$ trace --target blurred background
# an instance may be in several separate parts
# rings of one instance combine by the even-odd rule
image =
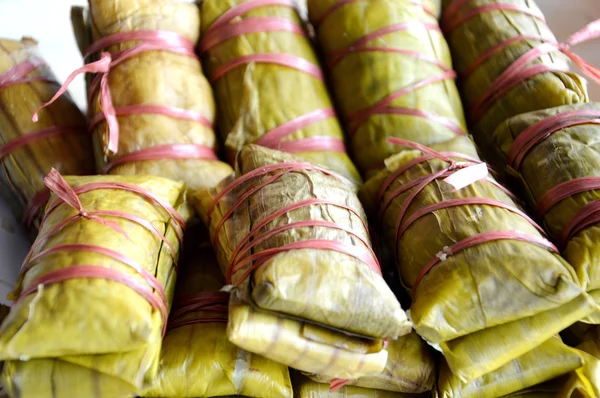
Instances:
[[[0,37],[18,39],[25,35],[34,38],[39,42],[40,53],[54,71],[61,83],[75,69],[83,64],[71,30],[70,9],[71,5],[86,5],[86,0],[0,0]],[[19,267],[29,247],[29,242],[0,197],[0,302],[7,303],[6,297],[18,275]],[[559,40],[564,40],[590,22],[600,17],[600,0],[536,0],[546,16],[548,23]],[[594,65],[600,65],[600,39],[576,46],[576,52]],[[71,85],[69,91],[81,108],[85,108],[85,93],[83,77],[79,76]],[[598,85],[590,84],[590,96],[595,100],[600,100],[600,89]]]

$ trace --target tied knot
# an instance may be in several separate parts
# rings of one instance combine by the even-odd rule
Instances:
[[[448,257],[452,255],[452,251],[450,247],[446,246],[441,250],[441,251],[436,254],[436,258],[437,257],[442,261],[446,261]]]
[[[88,219],[88,220],[92,218],[92,216],[86,211],[80,211],[79,215],[83,218]]]

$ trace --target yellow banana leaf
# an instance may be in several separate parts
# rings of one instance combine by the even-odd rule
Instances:
[[[255,7],[217,28],[212,24],[226,13],[249,2],[245,0],[205,0],[201,8],[204,61],[220,107],[218,121],[228,160],[233,158],[244,144],[254,143],[299,154],[303,158],[337,172],[357,183],[361,182],[359,175],[343,147],[344,137],[325,83],[322,77],[318,58],[309,39],[302,32],[304,26],[296,10],[290,6],[276,5]],[[294,62],[302,68],[308,68],[310,72],[259,59],[264,56],[275,57],[295,57]],[[265,32],[256,32],[255,27],[247,34],[235,34],[236,29],[242,30],[253,22],[264,27]],[[286,27],[269,30],[274,21]],[[231,62],[245,61],[233,67]],[[329,111],[319,118],[320,111]]]
[[[133,157],[166,146],[174,145],[187,146],[187,152],[199,147],[209,151],[217,146],[215,134],[211,126],[215,117],[215,106],[210,85],[203,73],[198,57],[166,51],[144,51],[111,67],[108,76],[108,86],[118,119],[118,150],[114,153],[109,150],[109,127],[104,120],[91,124],[97,161],[98,170],[116,175],[154,175],[184,181],[190,190],[213,186],[233,171],[228,165],[217,160],[204,158],[196,154],[178,156],[165,153],[163,158],[146,160]],[[155,30],[179,35],[194,44],[198,42],[200,29],[200,18],[198,6],[194,3],[169,0],[133,0],[117,1],[89,0],[89,21],[85,17],[83,9],[76,7],[72,13],[74,28],[82,54],[97,41],[118,33]],[[119,111],[134,106],[158,106],[175,108],[176,114],[191,113],[202,118],[205,122],[171,115],[157,114],[150,110],[127,115],[119,115]],[[103,49],[118,58],[118,52],[137,46],[141,41],[127,41]],[[92,96],[91,115],[92,120],[101,116],[104,108],[97,90]],[[88,62],[95,59],[87,58]]]
[[[94,174],[94,166],[92,144],[86,130],[84,117],[69,96],[64,96],[50,106],[39,111],[37,123],[32,122],[32,117],[38,107],[52,98],[58,89],[54,76],[37,53],[37,42],[29,38],[24,38],[19,41],[0,39],[0,166],[0,191],[10,204],[18,219],[22,218],[27,225],[37,227],[44,206],[49,196],[42,181],[45,175],[54,167],[62,173],[76,175]],[[37,81],[17,83],[22,79],[37,79]],[[50,133],[46,136],[43,131]]]
[[[386,169],[367,182],[359,194],[365,207],[379,222],[379,234],[383,242],[395,255],[402,283],[414,297],[410,312],[417,334],[442,351],[451,370],[463,381],[470,381],[497,369],[534,348],[573,323],[585,317],[596,309],[592,299],[583,291],[571,266],[559,256],[527,217],[522,214],[506,191],[490,177],[479,176],[477,181],[461,189],[455,189],[442,179],[454,177],[465,169],[445,171],[452,164],[437,158],[424,160],[420,150],[407,150],[386,160]],[[441,152],[456,152],[474,156],[474,148],[467,138],[459,138],[432,148]]]
[[[410,394],[371,389],[348,385],[334,392],[330,391],[329,385],[313,381],[297,372],[292,372],[295,397],[300,398],[390,398],[399,397],[397,398],[408,397],[419,398],[425,396],[422,394]]]
[[[410,332],[410,325],[399,303],[377,270],[366,226],[366,217],[349,181],[285,153],[249,144],[240,151],[237,162],[238,172],[234,184],[227,188],[231,181],[225,180],[215,189],[199,191],[199,209],[208,224],[221,268],[234,290],[234,295],[270,315],[282,316],[373,339],[401,336]],[[347,345],[337,345],[336,340],[342,337],[339,333],[329,332],[294,321],[281,328],[281,321],[265,323],[244,320],[255,313],[249,307],[241,306],[230,312],[229,338],[237,345],[280,361],[284,353],[263,352],[265,345],[252,348],[232,337],[235,333],[257,342],[272,339],[275,345],[278,339],[260,330],[287,331],[289,341],[297,341],[298,334],[310,339],[323,339],[344,350]],[[360,373],[360,355],[355,355],[357,362],[347,364],[344,375]],[[328,362],[314,363],[300,370],[317,374]],[[380,342],[366,344],[356,338],[358,347],[369,346],[368,353],[381,351]],[[380,373],[385,363],[384,357],[375,369],[365,370],[364,374]],[[300,358],[306,347],[294,345]],[[348,377],[330,372],[331,377]],[[294,358],[290,352],[285,364]],[[324,347],[327,353],[335,353],[328,347]]]
[[[388,359],[384,370],[381,374],[374,376],[367,376],[351,381],[347,385],[367,388],[406,393],[422,393],[432,390],[436,375],[435,359],[430,348],[414,331],[409,334],[389,342],[387,349],[388,353]],[[306,376],[319,383],[330,383],[332,378],[320,375],[314,374]]]
[[[429,145],[448,140],[467,131],[461,100],[455,84],[451,58],[448,46],[439,28],[437,18],[427,13],[421,0],[367,0],[355,1],[345,4],[344,0],[308,0],[310,19],[316,27],[318,41],[325,53],[333,90],[348,128],[354,158],[363,175],[369,176],[382,167],[385,159],[399,151],[398,147],[387,142],[388,137],[398,137]]]
[[[446,398],[458,397],[463,398],[475,397],[480,398],[493,398],[508,395],[528,388],[574,371],[579,368],[585,363],[578,351],[565,345],[557,338],[551,338],[531,351],[515,359],[494,371],[467,383],[461,381],[456,375],[452,374],[446,363],[442,360],[436,393],[435,397]]]
[[[505,121],[498,127],[493,135],[493,149],[496,157],[509,175],[521,189],[528,204],[533,209],[547,199],[546,195],[561,184],[581,182],[600,176],[600,156],[597,150],[597,138],[600,128],[595,121],[600,115],[600,103],[590,103],[563,106],[519,115]],[[600,191],[594,190],[593,185],[587,190],[578,190],[549,208],[547,212],[534,211],[543,221],[543,225],[551,237],[562,249],[563,256],[574,268],[583,286],[598,302],[600,299],[600,223],[586,223],[593,219],[594,212],[584,218],[584,228],[574,229],[575,233],[567,234],[571,223],[580,212],[591,206],[600,199]],[[560,130],[558,125],[554,128],[543,130],[551,133],[528,151],[523,151],[522,161],[518,162],[513,161],[517,149],[523,145],[521,134],[560,115],[569,123],[573,122],[577,124]],[[600,314],[595,314],[594,318],[587,320],[596,323],[600,322]],[[546,177],[540,179],[540,172]],[[577,112],[584,114],[577,117]]]
[[[155,376],[158,367],[162,332],[171,301],[176,276],[175,265],[177,261],[182,225],[189,215],[176,210],[184,211],[184,184],[159,177],[123,176],[66,177],[66,181],[54,171],[45,180],[53,190],[39,234],[29,254],[14,292],[15,302],[9,314],[0,327],[0,359],[20,362],[9,364],[5,373],[12,391],[32,388],[31,396],[84,396],[101,380],[108,380],[105,389],[122,392],[121,396],[134,393]],[[34,381],[21,378],[33,374],[44,374],[52,380],[35,377]],[[72,369],[74,373],[54,373],[54,366],[61,369]],[[59,393],[48,387],[67,388]]]
[[[542,37],[551,42],[556,40],[548,25],[534,15],[544,17],[534,0],[475,0],[466,2],[455,12],[451,12],[453,5],[458,0],[444,0],[441,23],[446,35],[460,82],[459,86],[467,113],[471,119],[470,129],[484,154],[489,155],[492,133],[497,126],[510,117],[527,112],[569,104],[587,102],[588,98],[585,80],[581,76],[568,71],[568,59],[558,51],[536,58],[519,69],[523,70],[532,65],[545,65],[555,71],[535,74],[514,87],[506,85],[497,89],[492,88],[495,81],[517,60],[532,49],[541,45],[543,41],[531,37],[537,36]],[[474,9],[497,4],[507,4],[523,8],[534,16],[520,11],[506,10],[495,10],[481,13],[459,24],[460,20]],[[508,40],[513,40],[509,44],[486,56],[491,49]],[[486,92],[498,94],[498,99],[493,96],[486,97]],[[530,36],[524,40],[514,39],[521,35]]]
[[[251,397],[292,397],[292,390],[288,367],[240,349],[229,342],[226,335],[227,309],[228,294],[218,292],[224,286],[225,282],[208,241],[204,227],[186,233],[187,245],[183,255],[169,327],[163,341],[159,371],[152,386],[141,394],[142,397],[211,397],[215,396],[240,395]],[[216,308],[198,306],[189,308],[190,312],[181,310],[192,303],[194,299],[201,300],[208,293],[214,293],[214,297],[222,296],[213,304]]]

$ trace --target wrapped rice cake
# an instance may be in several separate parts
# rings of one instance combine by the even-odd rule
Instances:
[[[179,248],[187,216],[184,202],[184,184],[159,177],[96,176],[92,177],[62,177],[54,169],[44,180],[52,193],[40,231],[21,269],[21,275],[13,294],[15,301],[9,314],[0,327],[0,359],[8,361],[4,373],[8,388],[16,396],[48,397],[61,396],[127,396],[137,391],[154,377],[158,368],[161,342],[173,293]]]
[[[354,1],[336,0],[309,0],[308,4],[311,21],[317,28],[318,40],[325,54],[334,92],[348,129],[354,158],[363,175],[371,175],[384,166],[383,161],[400,150],[386,140],[390,137],[398,137],[429,145],[449,140],[459,135],[466,135],[466,125],[460,97],[454,81],[456,74],[453,70],[449,49],[435,16],[430,15],[420,0],[358,0]]]
[[[218,121],[227,157],[233,164],[236,153],[246,144],[251,143],[296,154],[308,160],[341,174],[356,183],[360,183],[360,178],[346,151],[343,134],[332,103],[319,62],[297,11],[293,0],[266,2],[259,0],[205,0],[202,5],[202,35],[201,49],[209,77],[220,105]]]
[[[295,397],[302,398],[400,398],[404,397],[421,398],[427,395],[422,394],[407,394],[395,392],[371,389],[347,385],[335,391],[331,391],[328,384],[319,383],[308,378],[302,375],[298,372],[292,372]]]
[[[486,165],[477,160],[474,148],[467,138],[460,137],[436,147],[436,151],[408,141],[396,140],[406,150],[386,160],[386,169],[367,182],[359,194],[367,210],[379,223],[379,233],[384,244],[394,254],[402,282],[413,297],[410,315],[417,333],[442,352],[452,372],[464,381],[470,381],[497,369],[541,344],[563,329],[593,312],[597,307],[579,284],[575,271],[558,253],[558,249],[542,236],[541,228],[516,206],[509,192],[492,178]]]
[[[332,377],[352,378],[382,372],[386,355],[377,357],[377,366],[368,369],[363,362],[367,354],[376,354],[382,350],[381,338],[396,338],[410,332],[410,325],[396,298],[382,278],[377,260],[372,250],[364,213],[350,181],[319,166],[303,162],[289,154],[249,144],[238,153],[236,179],[225,180],[214,189],[200,192],[200,210],[208,225],[220,265],[233,292],[228,331],[231,342],[253,352],[258,348],[258,353],[310,373],[323,373]],[[323,359],[322,354],[333,354],[329,345],[360,354],[345,363],[346,371],[338,373],[329,366],[337,361],[336,357]],[[298,352],[274,352],[279,339],[287,341]],[[326,344],[316,344],[313,351],[305,344],[297,346],[298,336]],[[299,360],[309,363],[311,357],[317,358],[307,366],[289,364]],[[243,338],[254,342],[253,350],[239,340]],[[267,319],[272,316],[279,319],[275,324]],[[237,297],[241,305],[234,304]],[[264,346],[271,339],[273,344]],[[324,331],[320,326],[332,329]]]
[[[191,190],[212,186],[232,172],[229,166],[217,160],[215,152],[216,138],[213,129],[215,107],[209,82],[204,76],[200,62],[193,50],[199,39],[200,19],[198,5],[189,2],[154,0],[119,1],[89,0],[88,17],[82,8],[75,8],[72,13],[74,28],[86,65],[78,71],[96,73],[88,86],[90,127],[94,139],[98,171],[118,175],[154,175],[184,181]]]
[[[562,251],[564,258],[573,266],[582,285],[596,300],[600,301],[600,218],[600,158],[597,140],[600,129],[600,103],[590,103],[563,106],[519,115],[507,120],[499,126],[492,136],[494,156],[501,161],[508,176],[512,177],[521,190],[535,217],[542,221],[551,238]],[[591,321],[597,323],[600,319],[599,313]],[[540,173],[546,177],[540,179]]]
[[[544,382],[575,371],[583,366],[585,362],[581,355],[578,351],[563,344],[560,339],[553,337],[531,351],[515,359],[496,370],[470,382],[462,382],[456,375],[452,374],[446,363],[442,359],[441,363],[437,389],[435,396],[442,398],[492,398],[501,397],[528,389]]]
[[[380,375],[362,377],[355,380],[333,380],[328,377],[320,375],[306,375],[319,383],[331,383],[331,387],[342,386],[353,386],[404,393],[424,393],[432,390],[436,377],[435,359],[430,348],[414,331],[407,335],[390,341],[387,347],[388,357],[384,371]]]
[[[236,395],[251,397],[292,397],[292,390],[288,367],[240,349],[229,342],[226,335],[227,314],[229,294],[218,291],[224,286],[225,282],[209,243],[206,230],[202,227],[186,233],[186,249],[182,257],[175,297],[168,325],[168,329],[163,341],[159,370],[152,387],[141,393],[142,397],[206,397]]]
[[[569,40],[567,46],[559,46],[556,39],[546,23],[544,16],[534,0],[443,0],[444,10],[441,23],[450,46],[456,70],[459,76],[461,94],[470,120],[470,129],[484,154],[488,155],[492,132],[497,126],[508,118],[522,113],[569,104],[587,102],[588,98],[585,80],[580,76],[569,71],[568,58],[561,51],[571,45],[577,44],[579,40]]]
[[[62,97],[51,106],[40,111],[37,122],[32,122],[32,117],[38,107],[51,98],[59,88],[54,76],[43,60],[37,53],[37,42],[29,37],[18,41],[0,39],[0,190],[11,206],[17,217],[28,227],[37,227],[44,207],[50,195],[43,183],[44,176],[53,168],[70,175],[85,175],[94,173],[93,150],[91,140],[86,131],[85,118],[69,96]]]

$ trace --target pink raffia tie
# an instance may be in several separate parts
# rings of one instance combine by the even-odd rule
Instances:
[[[77,211],[76,215],[65,220],[38,237],[34,243],[21,267],[21,273],[25,274],[41,259],[55,253],[69,253],[85,251],[109,257],[127,266],[135,271],[135,275],[102,266],[90,264],[78,264],[46,273],[36,279],[26,288],[20,292],[16,299],[15,305],[25,297],[37,291],[41,285],[49,285],[79,278],[111,280],[129,287],[149,302],[156,310],[160,312],[163,319],[163,336],[166,330],[167,320],[167,299],[161,283],[137,261],[123,254],[101,246],[86,244],[60,244],[39,252],[40,247],[51,237],[69,225],[83,218],[101,224],[130,239],[118,222],[103,218],[107,216],[129,220],[135,223],[140,223],[138,216],[116,211],[86,211],[78,197],[78,192],[69,185],[54,168],[46,177],[44,181],[50,191],[56,196],[56,200],[48,206],[47,212],[42,224],[46,221],[46,217],[61,204],[65,204]],[[81,193],[103,188],[118,189],[125,188],[115,183],[115,186],[103,185],[99,188],[91,185],[79,187]],[[129,187],[132,192],[143,192],[145,199],[156,198],[153,194],[138,187]],[[164,209],[164,203],[161,198],[157,203]],[[168,208],[164,210],[170,213],[175,209]],[[179,223],[181,219],[180,215],[175,221]],[[136,277],[142,277],[143,283]]]
[[[185,326],[207,323],[226,323],[228,319],[228,311],[229,293],[221,292],[203,292],[201,293],[185,295],[177,299],[172,310],[168,326],[168,331]],[[188,316],[193,313],[199,313],[192,317]],[[207,312],[212,314],[210,316],[206,314]]]
[[[402,194],[409,193],[404,201],[395,226],[394,242],[399,242],[402,237],[416,221],[439,210],[471,205],[490,206],[508,211],[523,218],[532,225],[543,235],[543,230],[538,224],[522,211],[512,204],[493,199],[481,197],[468,197],[445,200],[422,208],[414,212],[407,217],[408,210],[415,201],[418,195],[431,183],[439,179],[449,183],[458,183],[458,190],[480,181],[490,183],[507,193],[507,190],[488,176],[486,163],[458,154],[439,153],[425,146],[411,141],[394,138],[390,138],[389,143],[421,151],[424,155],[408,163],[390,175],[383,183],[378,194],[377,202],[381,203],[379,217],[381,221],[391,203]],[[477,245],[494,241],[506,239],[524,241],[545,247],[554,252],[559,251],[545,238],[516,231],[493,231],[475,235],[443,250],[423,268],[413,284],[412,291],[414,298],[418,286],[423,277],[437,264],[450,256]],[[387,195],[386,193],[401,174],[418,165],[434,159],[449,163],[449,167],[402,184]],[[466,162],[455,161],[450,157],[467,158]],[[453,181],[452,176],[461,175]],[[486,172],[481,172],[484,167]]]
[[[543,73],[552,72],[568,72],[568,69],[549,64],[539,63],[533,63],[544,55],[556,52],[563,53],[588,77],[600,85],[600,69],[586,61],[571,50],[572,47],[587,41],[600,37],[600,20],[595,20],[573,35],[564,43],[558,43],[554,37],[546,37],[539,35],[521,35],[507,39],[497,44],[479,56],[461,75],[463,79],[467,78],[492,57],[512,44],[522,40],[528,40],[539,41],[540,43],[513,62],[494,82],[482,96],[472,103],[470,114],[471,122],[476,123],[480,121],[494,103],[520,84],[529,79]],[[470,0],[456,0],[448,6],[442,19],[445,33],[450,34],[458,27],[483,13],[497,11],[512,11],[528,15],[543,23],[546,23],[544,16],[537,10],[519,5],[500,3],[489,4],[464,11]]]
[[[47,66],[44,62],[38,58],[33,57],[26,60],[15,65],[0,75],[0,91],[16,85],[40,82],[52,84],[57,84],[56,80],[43,76],[35,76],[29,77],[30,74]],[[62,135],[83,133],[85,130],[80,126],[55,126],[32,132],[7,142],[0,146],[0,163],[5,158],[12,153],[38,141],[54,138]],[[32,226],[35,218],[39,213],[47,201],[50,195],[48,191],[44,189],[37,193],[27,204],[22,217],[23,223],[28,229]]]
[[[229,40],[249,34],[271,32],[285,32],[302,37],[306,37],[306,32],[302,26],[289,19],[277,17],[249,17],[241,18],[247,13],[258,8],[272,6],[279,6],[295,9],[297,4],[292,0],[249,0],[229,9],[218,18],[207,30],[200,44],[201,53],[207,53],[216,47]],[[255,144],[292,153],[297,153],[317,151],[328,151],[342,153],[346,153],[346,148],[342,139],[328,136],[313,136],[296,140],[285,140],[290,136],[298,131],[336,116],[333,108],[319,109],[298,117],[272,129],[256,141]],[[283,53],[254,53],[237,57],[218,67],[211,75],[211,82],[215,82],[237,68],[254,63],[278,65],[296,70],[309,75],[324,83],[324,77],[320,66],[300,57]],[[230,152],[226,154],[229,163],[233,164],[236,153]]]
[[[345,204],[315,198],[306,200],[286,206],[273,212],[265,217],[261,222],[254,226],[240,242],[232,254],[228,267],[226,278],[228,284],[238,286],[250,277],[251,273],[277,254],[295,250],[308,249],[333,251],[348,255],[366,264],[375,272],[381,275],[380,265],[371,247],[368,228],[365,222],[358,211]],[[236,210],[245,204],[253,194],[289,173],[298,172],[319,172],[341,181],[347,184],[351,184],[348,180],[332,172],[315,165],[299,162],[290,162],[269,165],[252,171],[238,178],[221,190],[214,200],[208,212],[208,223],[219,203],[228,193],[236,192],[237,201],[232,205],[219,221],[213,235],[212,243],[215,248],[219,235],[225,224],[233,215]],[[359,219],[367,238],[362,237],[353,230],[329,221],[317,220],[305,220],[287,224],[266,232],[262,231],[268,224],[292,211],[312,206],[333,206],[344,209]],[[305,228],[307,227],[320,227],[336,229],[345,232],[358,241],[361,245],[353,245],[335,240],[317,239],[311,239],[292,242],[280,247],[261,250],[257,250],[256,246],[278,234],[296,228]],[[235,277],[239,272],[245,270],[244,275]],[[260,180],[255,184],[248,184],[255,179]]]
[[[440,73],[429,77],[394,92],[368,108],[359,110],[347,116],[350,138],[354,136],[359,128],[373,115],[400,115],[416,117],[428,120],[447,128],[457,135],[466,135],[464,129],[454,120],[429,111],[413,108],[393,106],[392,103],[399,98],[407,95],[425,86],[457,78],[453,70],[438,59],[422,52],[387,46],[370,44],[374,41],[392,33],[405,32],[414,32],[418,34],[423,31],[442,33],[436,20],[430,22],[416,21],[409,21],[384,27],[369,33],[342,50],[328,52],[328,66],[332,70],[350,54],[366,52],[387,52],[411,57],[434,65],[440,69]],[[342,0],[337,2],[324,13],[319,19],[320,24],[335,11],[348,4],[355,3],[364,0]],[[421,1],[415,0],[415,4],[423,5]]]
[[[212,125],[205,118],[200,115],[176,108],[154,106],[154,108],[143,105],[131,106],[124,109],[115,109],[112,100],[108,79],[110,70],[131,58],[148,51],[167,51],[172,53],[195,58],[193,43],[186,38],[174,32],[152,30],[148,31],[142,31],[122,32],[107,36],[93,43],[84,53],[84,59],[100,51],[100,59],[85,65],[71,73],[54,97],[49,101],[38,108],[33,117],[33,121],[37,121],[37,114],[40,109],[49,105],[66,92],[67,88],[76,76],[85,73],[97,74],[92,82],[88,102],[89,110],[93,105],[91,100],[95,94],[99,92],[100,103],[102,110],[102,116],[90,121],[94,126],[102,120],[107,123],[109,135],[108,140],[108,152],[113,153],[118,152],[119,128],[117,116],[125,114],[129,115],[145,113],[160,114],[172,117],[175,113],[180,118],[199,122],[203,124]],[[141,43],[114,54],[104,51],[108,47],[130,41],[141,41]]]
[[[546,118],[530,126],[521,132],[514,140],[507,154],[507,166],[519,174],[528,154],[540,143],[555,133],[567,128],[583,125],[600,125],[600,110],[575,110],[560,113]],[[539,219],[543,219],[552,208],[562,201],[577,194],[600,189],[600,177],[594,176],[588,176],[568,180],[552,188],[539,198],[534,209],[534,215]],[[580,210],[567,225],[558,240],[559,247],[564,249],[569,241],[576,233],[593,224],[600,216],[600,203],[591,202]]]

